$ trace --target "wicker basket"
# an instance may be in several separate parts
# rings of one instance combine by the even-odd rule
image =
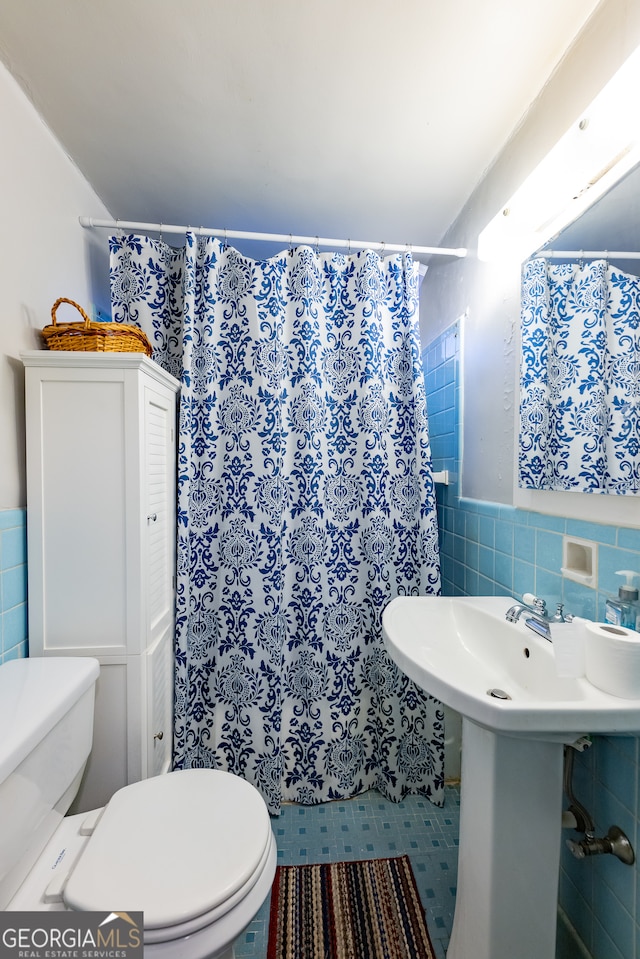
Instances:
[[[51,311],[52,324],[44,327],[42,333],[47,347],[52,350],[100,352],[144,352],[148,356],[152,356],[152,348],[145,334],[137,327],[116,322],[93,322],[80,305],[73,300],[61,297],[54,304]],[[56,319],[56,311],[61,303],[67,303],[76,308],[84,318],[84,322],[58,323]]]

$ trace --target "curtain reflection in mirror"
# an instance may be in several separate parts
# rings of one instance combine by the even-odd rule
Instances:
[[[620,494],[632,494],[640,492],[640,279],[611,266],[606,260],[553,264],[540,257],[525,263],[522,270],[521,315],[520,420],[518,482],[522,488]]]

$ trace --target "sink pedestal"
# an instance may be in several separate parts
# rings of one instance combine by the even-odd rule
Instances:
[[[495,734],[463,716],[460,839],[457,890],[454,923],[446,959],[555,959],[555,949],[561,830],[563,776],[563,744]]]

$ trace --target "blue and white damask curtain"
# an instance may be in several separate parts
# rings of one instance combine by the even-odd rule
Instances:
[[[523,265],[521,301],[522,352],[520,409],[519,486],[532,489],[631,494],[640,492],[640,278],[615,269],[602,259],[588,263],[550,264],[545,258],[537,258]]]
[[[417,325],[417,272],[409,255],[381,259],[374,253],[320,255],[303,246],[258,263],[233,249],[189,233],[183,250],[140,236],[112,237],[110,246],[113,319],[140,324],[152,341],[155,360],[181,380],[178,486],[177,685],[175,725],[175,766],[220,767],[245,777],[260,789],[273,813],[284,799],[313,804],[375,787],[394,800],[411,790],[423,793],[439,804],[443,801],[443,718],[440,705],[422,693],[396,669],[383,648],[380,614],[395,595],[439,592],[437,528]]]

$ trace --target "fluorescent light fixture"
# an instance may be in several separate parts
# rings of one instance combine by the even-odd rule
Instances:
[[[502,258],[522,260],[547,242],[568,224],[572,222],[640,161],[640,112],[637,101],[640,88],[640,47],[629,58],[583,114],[577,120],[481,233],[478,240],[478,257],[483,260]]]

